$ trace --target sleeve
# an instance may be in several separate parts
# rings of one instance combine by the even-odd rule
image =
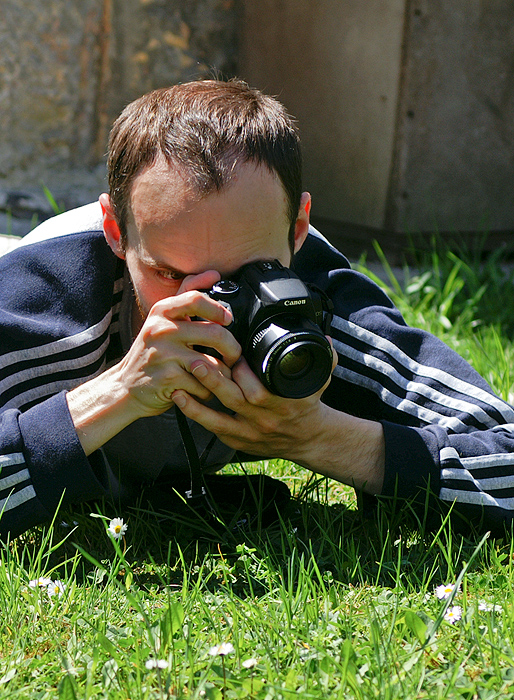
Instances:
[[[112,333],[117,323],[122,290],[121,269],[106,243],[101,231],[79,234],[63,231],[57,226],[58,236],[51,241],[23,245],[0,258],[0,430],[0,536],[13,538],[30,527],[52,519],[60,502],[64,506],[117,493],[117,484],[101,449],[86,458],[75,430],[67,405],[66,392],[102,371],[116,342],[116,333]]]
[[[420,510],[425,509],[427,489],[435,495],[437,510],[445,512],[449,509],[464,522],[470,522],[482,529],[496,532],[512,522],[514,515],[514,412],[511,406],[496,396],[484,379],[461,357],[433,335],[407,326],[397,309],[375,284],[362,275],[350,270],[332,272],[329,292],[335,303],[335,313],[331,330],[338,361],[332,382],[323,399],[338,410],[381,422],[384,428],[386,451],[385,478],[382,495],[400,501],[411,498]]]
[[[12,539],[30,527],[51,519],[60,503],[65,506],[75,502],[88,500],[106,495],[106,473],[98,452],[89,462],[82,449],[69,413],[64,391],[21,413],[18,409],[6,409],[0,415],[0,535],[4,539],[8,534]]]

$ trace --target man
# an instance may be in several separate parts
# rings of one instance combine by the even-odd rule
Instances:
[[[186,464],[171,408],[176,404],[189,419],[205,469],[215,470],[236,458],[236,452],[290,460],[370,494],[418,499],[422,510],[427,492],[483,527],[496,528],[512,519],[511,489],[514,484],[514,411],[457,355],[431,335],[407,327],[386,296],[367,278],[351,270],[346,259],[309,226],[310,196],[301,190],[301,160],[298,136],[281,103],[238,82],[204,81],[158,90],[129,105],[115,123],[110,137],[108,165],[110,193],[100,195],[99,207],[93,204],[44,223],[0,261],[1,370],[0,479],[3,533],[16,534],[51,517],[61,498],[66,504],[110,494],[129,503],[144,485],[181,473]],[[293,261],[298,276],[324,290],[336,306],[330,335],[338,358],[331,380],[317,393],[304,399],[287,399],[269,393],[253,374],[228,326],[233,318],[223,305],[200,292],[249,262],[276,259],[288,267]],[[219,359],[198,351],[198,346],[216,349]]]

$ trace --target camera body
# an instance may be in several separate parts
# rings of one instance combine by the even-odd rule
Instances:
[[[302,398],[317,392],[328,379],[332,370],[332,348],[325,335],[331,323],[333,303],[323,292],[305,284],[297,275],[278,261],[255,261],[242,267],[229,279],[223,279],[205,293],[230,309],[234,319],[228,328],[242,346],[243,356],[264,385],[273,393],[287,398]]]

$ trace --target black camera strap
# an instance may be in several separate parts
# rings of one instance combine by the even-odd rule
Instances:
[[[310,290],[315,292],[320,297],[324,314],[323,319],[322,331],[329,336],[333,317],[334,305],[332,300],[324,290],[314,284],[308,283],[307,286]]]
[[[190,490],[185,493],[186,497],[189,499],[204,498],[208,505],[205,488],[203,484],[203,477],[201,463],[189,425],[185,416],[175,403],[175,412],[180,433],[186,454],[190,473]]]

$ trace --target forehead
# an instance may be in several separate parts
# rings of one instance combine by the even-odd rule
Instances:
[[[191,273],[212,267],[221,271],[259,257],[278,257],[277,251],[287,244],[289,226],[286,194],[278,177],[264,166],[247,163],[235,168],[228,185],[221,190],[202,196],[189,182],[183,171],[161,159],[141,173],[135,180],[131,192],[127,232],[127,245],[136,249],[141,257],[157,260]]]

